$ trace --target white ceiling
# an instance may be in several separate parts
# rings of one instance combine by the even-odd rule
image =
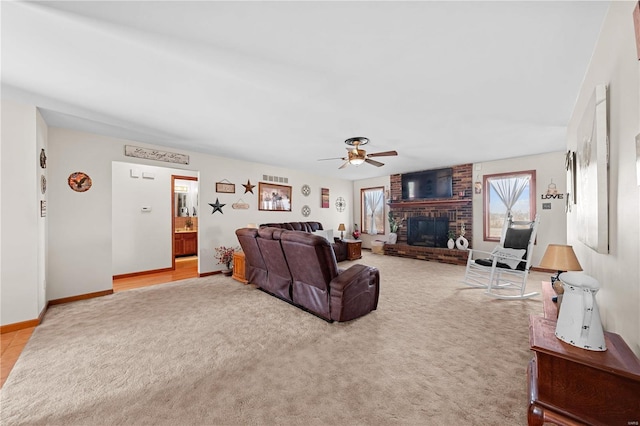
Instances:
[[[565,130],[608,7],[608,2],[220,2],[209,1],[73,2],[2,2],[2,96],[39,105],[48,124],[172,147],[302,170],[315,174],[352,180],[465,163],[565,150]],[[356,135],[369,137],[368,152],[397,150],[400,156],[375,158],[387,164],[379,168],[366,164],[338,170],[341,160],[316,161],[321,158],[345,156],[345,139]]]

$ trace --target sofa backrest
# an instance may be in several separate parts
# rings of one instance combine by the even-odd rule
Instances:
[[[271,227],[280,228],[288,230],[292,230],[308,232],[312,232],[318,230],[322,230],[323,228],[321,222],[310,221],[308,222],[295,222],[277,223],[273,223],[261,224],[259,228],[267,227]]]
[[[235,230],[240,245],[245,255],[245,266],[246,280],[259,286],[266,285],[267,281],[267,267],[263,259],[257,240],[258,234],[258,230],[253,228],[243,228]]]
[[[280,241],[281,235],[287,231],[280,228],[269,227],[259,228],[257,242],[259,247],[268,272],[266,284],[262,288],[278,296],[287,300],[291,300],[291,295],[290,291],[291,287],[292,279]]]
[[[330,317],[330,298],[329,287],[331,280],[338,275],[338,268],[334,252],[328,241],[320,236],[304,232],[282,232],[281,237],[282,246],[292,278],[292,297],[294,302],[313,312],[325,317]]]

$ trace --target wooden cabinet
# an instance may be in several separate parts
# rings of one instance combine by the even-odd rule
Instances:
[[[246,278],[245,267],[245,256],[243,252],[235,252],[233,258],[233,274],[232,278],[245,284],[249,283]]]
[[[544,318],[540,316],[530,316],[530,347],[535,354],[528,367],[529,404],[528,415],[528,425],[542,425],[548,423],[563,425],[588,424],[593,425],[637,425],[640,421],[640,361],[618,334],[605,332],[607,350],[602,352],[585,350],[563,342],[555,336],[556,319],[554,310],[545,308],[545,315],[551,314],[552,318]],[[548,292],[544,293],[544,303],[552,303]]]
[[[361,246],[362,242],[358,240],[343,240],[345,244],[346,242],[347,248],[347,260],[356,260],[361,258]]]
[[[197,241],[197,232],[178,232],[174,233],[174,252],[175,256],[179,256],[196,255],[198,250]]]

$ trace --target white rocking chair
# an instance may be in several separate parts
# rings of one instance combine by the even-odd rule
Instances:
[[[485,288],[488,295],[500,299],[524,299],[538,295],[538,292],[525,293],[526,283],[530,268],[533,248],[539,222],[538,216],[532,221],[514,221],[510,213],[505,221],[502,231],[500,243],[492,252],[488,252],[476,250],[469,250],[464,283],[474,287]]]

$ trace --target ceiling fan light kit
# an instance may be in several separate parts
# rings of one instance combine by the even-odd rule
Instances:
[[[384,163],[370,159],[371,157],[392,156],[398,155],[396,151],[389,151],[367,154],[365,150],[359,148],[359,147],[368,143],[369,139],[365,137],[353,137],[345,140],[345,144],[354,147],[352,148],[348,148],[347,157],[342,157],[322,159],[323,160],[340,159],[346,162],[339,167],[339,169],[344,168],[350,164],[358,166],[366,162],[377,167],[382,167]]]

